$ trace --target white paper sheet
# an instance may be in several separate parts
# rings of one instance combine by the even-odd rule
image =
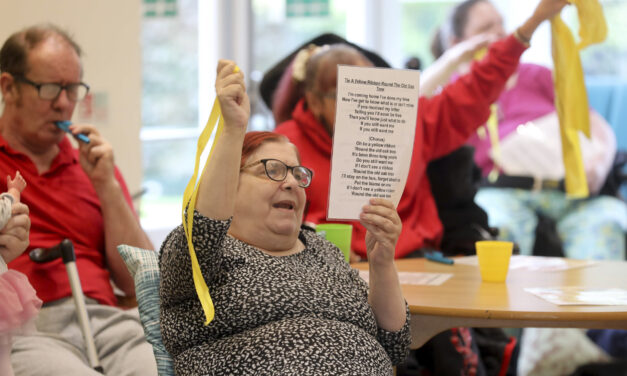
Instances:
[[[400,284],[403,285],[428,285],[435,286],[440,285],[450,278],[452,277],[452,273],[440,273],[418,272],[398,272]],[[361,278],[368,282],[369,272],[361,270],[359,272]]]
[[[547,272],[560,271],[582,267],[586,267],[596,264],[596,262],[592,260],[584,260],[568,259],[556,257],[530,256],[520,255],[513,255],[510,260],[509,268],[510,270],[519,269],[524,269],[530,271],[536,271]],[[478,266],[478,261],[476,256],[467,256],[465,257],[455,258],[455,263],[459,264],[472,265]]]
[[[537,296],[547,301],[557,305],[627,305],[627,290],[618,288],[602,289],[589,288],[576,286],[564,286],[566,287],[542,288],[525,288],[524,290]]]
[[[418,92],[420,72],[415,70],[404,70],[384,68],[358,67],[338,65],[336,114],[332,156],[329,201],[327,220],[357,220],[362,208],[371,197],[381,197],[389,199],[397,206],[404,189],[412,154],[418,107]]]

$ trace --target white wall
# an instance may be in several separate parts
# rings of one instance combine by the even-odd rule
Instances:
[[[24,0],[16,1],[2,0],[0,11],[0,43],[4,42],[13,32],[36,23],[51,22],[69,31],[83,49],[84,81],[90,85],[92,93],[106,96],[105,117],[94,123],[105,137],[114,147],[116,162],[125,177],[131,193],[139,191],[142,179],[141,146],[139,139],[141,124],[141,46],[140,42],[141,24],[141,0],[108,0],[104,1],[90,0]]]

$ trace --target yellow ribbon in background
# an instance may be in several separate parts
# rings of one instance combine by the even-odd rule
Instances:
[[[580,44],[576,45],[572,34],[567,26],[558,15],[551,20],[552,38],[552,51],[554,66],[555,103],[558,117],[560,121],[560,130],[565,173],[565,185],[567,195],[572,198],[586,198],[589,193],[579,141],[578,132],[582,132],[590,139],[589,106],[579,51],[590,44],[602,42],[607,37],[607,27],[602,8],[598,0],[570,0],[569,2],[576,6],[579,19],[579,34],[581,39]]]
[[[501,167],[501,161],[500,142],[498,130],[498,105],[494,103],[490,105],[490,115],[487,121],[486,126],[488,130],[492,151],[493,167],[488,175],[488,180],[493,183],[498,179],[500,167]]]
[[[488,133],[492,152],[493,167],[488,175],[488,179],[490,182],[494,182],[498,179],[500,166],[501,166],[501,160],[500,143],[498,131],[498,106],[496,102],[490,105],[490,115],[485,125],[478,128],[477,132],[480,139],[485,139],[486,135],[486,128]],[[483,48],[474,53],[474,60],[482,60],[488,53],[488,48]]]
[[[184,192],[182,210],[182,221],[188,245],[192,265],[193,279],[197,294],[206,317],[205,325],[207,325],[214,319],[215,311],[208,287],[203,277],[197,258],[192,241],[193,217],[198,190],[198,183],[202,178],[213,152],[213,147],[216,143],[222,132],[224,127],[224,123],[219,102],[216,97],[209,118],[198,140],[194,172]],[[209,140],[215,128],[216,122],[218,126],[216,133],[215,138],[210,150],[209,155],[199,179],[198,178],[200,159]],[[239,71],[239,67],[235,67],[235,72]],[[184,211],[187,207],[187,213]]]

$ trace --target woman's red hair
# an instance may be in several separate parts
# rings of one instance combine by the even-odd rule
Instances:
[[[277,142],[290,143],[289,139],[284,135],[272,132],[266,131],[252,131],[245,134],[242,150],[242,154],[241,159],[240,168],[244,166],[249,157],[260,147],[264,144],[270,142]],[[296,151],[299,161],[298,151]]]

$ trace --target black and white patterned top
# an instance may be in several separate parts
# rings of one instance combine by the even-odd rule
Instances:
[[[204,326],[205,318],[193,284],[190,257],[182,225],[173,230],[162,245],[160,256],[161,282],[161,328],[164,344],[173,357],[176,375],[392,375],[392,365],[403,361],[408,353],[410,341],[408,309],[406,323],[399,332],[389,332],[379,328],[367,299],[368,287],[355,270],[350,268],[340,250],[312,231],[302,230],[299,236],[307,248],[298,254],[278,257],[269,255],[226,234],[231,222],[208,219],[196,212],[194,216],[193,239],[196,254],[215,307],[215,319],[208,325]]]

